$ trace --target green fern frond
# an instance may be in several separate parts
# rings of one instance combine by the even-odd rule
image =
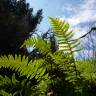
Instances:
[[[58,44],[59,45],[59,49],[62,50],[66,52],[70,52],[72,54],[78,50],[76,50],[77,46],[81,43],[77,40],[72,41],[74,40],[72,40],[74,36],[73,30],[70,30],[69,25],[69,24],[64,21],[60,20],[59,18],[55,18],[49,17],[51,24],[51,26],[55,35],[56,35]]]
[[[60,69],[64,71],[64,72],[69,70],[69,68],[73,62],[71,58],[70,58],[68,53],[65,53],[61,51],[58,51],[53,54],[50,54],[52,59],[54,60],[55,66],[56,64],[59,68]]]
[[[46,52],[50,51],[50,46],[52,45],[48,42],[47,42],[44,40],[39,36],[32,36],[32,37],[26,40],[25,41],[23,45],[22,46],[22,47],[25,46],[28,48],[29,47],[38,48],[40,52]]]
[[[0,95],[5,96],[15,96],[10,93],[5,92],[7,91],[2,90],[0,90]]]
[[[77,63],[77,67],[81,74],[80,75],[87,80],[91,82],[95,82],[96,84],[96,66],[95,61],[93,64],[91,61],[87,60],[82,60],[84,61],[78,61]]]
[[[15,74],[13,74],[11,79],[5,75],[4,77],[0,75],[0,88],[4,87],[5,86],[14,84],[14,85],[18,82],[15,77]]]
[[[67,68],[70,70],[65,73],[68,75],[66,79],[70,81],[71,78],[71,82],[75,84],[78,83],[75,81],[78,81],[79,76],[79,72],[78,74],[76,63],[75,64],[74,52],[77,52],[78,51],[77,48],[80,43],[78,40],[73,40],[74,34],[72,29],[71,31],[69,24],[64,21],[60,20],[59,18],[55,18],[49,17],[51,24],[51,25],[53,32],[57,38],[57,42],[59,47],[59,51],[60,50],[70,55],[68,56],[73,59],[72,60],[73,63],[69,64],[69,66]]]
[[[4,77],[0,75],[0,87],[2,87],[8,85],[8,84],[12,84],[11,80],[10,79],[10,78],[5,75],[5,77]]]
[[[42,59],[33,61],[32,63],[32,61],[28,62],[28,58],[24,58],[26,57],[24,55],[21,61],[21,55],[17,56],[18,55],[15,55],[15,59],[12,55],[8,55],[8,56],[9,57],[5,56],[0,57],[0,69],[2,67],[7,68],[11,68],[13,70],[18,71],[16,72],[20,73],[21,76],[25,76],[24,75],[28,78],[31,79],[35,77],[37,80],[37,78],[41,78],[44,74],[46,70],[46,69],[42,67],[42,65],[44,61]],[[14,77],[13,78],[14,80]]]
[[[10,94],[5,91],[7,87],[8,89],[8,86],[12,86],[17,84],[19,81],[16,80],[15,75],[16,74],[13,74],[11,79],[5,75],[6,76],[1,76],[0,74],[0,87],[1,91],[0,89],[0,94],[4,96],[13,96],[10,92]]]

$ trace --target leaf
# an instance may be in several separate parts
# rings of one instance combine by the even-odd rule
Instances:
[[[15,96],[10,93],[5,92],[7,91],[2,90],[0,90],[0,94],[4,96]]]
[[[73,50],[77,48],[80,43],[81,42],[79,42],[76,40],[75,39],[72,43],[71,39],[72,40],[74,35],[73,30],[69,31],[70,30],[69,25],[69,24],[64,21],[60,20],[59,18],[55,18],[49,17],[51,24],[52,29],[55,35],[58,39],[57,38],[58,45],[61,47],[59,49],[65,52],[68,51],[70,52],[73,57],[74,52],[78,52],[77,51]]]
[[[21,76],[25,76],[30,79],[35,78],[36,74],[37,76],[38,70],[38,69],[42,67],[41,65],[43,64],[44,60],[42,59],[32,61],[34,62],[30,61],[28,64],[28,58],[25,58],[25,56],[22,57],[22,62],[21,60],[21,56],[19,55],[20,56],[15,55],[15,60],[12,55],[8,55],[8,57],[9,59],[6,58],[7,56],[2,57],[4,56],[0,57],[0,69],[2,67],[9,68],[13,70],[18,72],[18,74],[19,72]],[[15,76],[15,74],[13,74],[12,78],[12,82],[15,82],[16,81]],[[44,69],[41,71],[43,72],[46,70]],[[0,77],[2,80],[3,78],[1,75]],[[6,78],[8,79],[8,77],[4,77]]]
[[[15,77],[15,72],[12,76],[12,82],[14,85],[17,81]]]

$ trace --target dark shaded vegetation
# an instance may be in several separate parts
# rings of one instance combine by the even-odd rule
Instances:
[[[20,49],[21,46],[24,42],[24,40],[28,39],[36,30],[37,25],[40,24],[40,23],[42,19],[42,10],[38,10],[36,14],[33,14],[33,9],[29,7],[29,4],[25,2],[27,1],[25,0],[0,0],[0,54],[3,55],[14,54],[12,55],[16,54],[20,54],[25,55],[23,54],[28,54],[27,49],[24,48]]]

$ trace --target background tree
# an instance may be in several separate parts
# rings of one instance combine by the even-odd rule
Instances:
[[[30,8],[28,3],[26,3],[26,0],[0,0],[0,54],[2,55],[7,54],[5,55],[12,54],[22,54],[22,55],[26,53],[27,51],[27,49],[22,48],[21,50],[20,47],[24,42],[24,40],[28,39],[32,34],[32,33],[36,31],[36,29],[37,25],[41,22],[42,18],[42,10],[38,10],[36,14],[34,15],[32,14],[33,10],[34,9]]]

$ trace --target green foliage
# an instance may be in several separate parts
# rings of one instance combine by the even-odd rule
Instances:
[[[69,57],[73,59],[73,68],[70,64],[70,69],[72,70],[68,72],[69,77],[66,79],[70,78],[75,80],[76,82],[75,78],[76,80],[78,73],[77,72],[74,56],[74,52],[80,51],[76,49],[77,47],[77,46],[81,43],[76,40],[72,40],[72,39],[74,35],[73,31],[69,28],[69,24],[64,21],[60,20],[59,18],[55,18],[49,17],[51,24],[52,30],[53,28],[53,33],[55,34],[57,38],[57,42],[60,50],[63,50],[61,51],[67,52],[68,55],[72,57]],[[71,71],[74,70],[73,72]],[[76,79],[75,77],[76,74]],[[70,76],[69,74],[70,72]],[[72,81],[73,83],[73,80]]]
[[[69,56],[69,53],[67,52],[63,52],[63,50],[57,50],[56,52],[52,53],[51,48],[51,44],[50,40],[41,39],[43,38],[39,36],[35,36],[31,37],[32,38],[26,40],[24,44],[23,43],[22,47],[24,46],[29,47],[33,47],[34,50],[35,48],[39,50],[38,51],[42,53],[46,53],[43,57],[44,63],[43,63],[47,70],[46,69],[46,73],[49,73],[49,75],[52,81],[52,78],[54,83],[56,79],[54,78],[58,78],[63,82],[61,79],[64,78],[65,74],[70,73],[67,71],[71,71],[72,73],[70,66],[72,66],[73,60],[73,58]],[[46,87],[48,87],[47,85],[49,85],[45,82],[43,80],[43,83],[40,83],[39,87],[37,87],[37,89],[39,88],[38,92],[39,90],[39,93],[41,89],[42,92],[40,93],[44,92],[45,88],[47,91]],[[42,91],[42,85],[44,89]],[[44,84],[45,83],[46,83],[46,85],[45,87]],[[53,86],[56,87],[56,86],[57,85]],[[58,85],[60,88],[61,84],[60,86]],[[51,87],[50,85],[50,87],[49,90]],[[57,89],[60,90],[62,89]],[[59,83],[55,83],[57,84]],[[49,81],[50,83],[50,80]]]
[[[8,57],[6,56],[1,56],[0,59],[0,68],[2,68],[2,67],[6,69],[8,68],[16,72],[17,72],[18,76],[21,77],[26,77],[26,79],[24,78],[20,80],[20,79],[16,77],[15,79],[15,74],[13,74],[11,79],[5,75],[4,77],[2,76],[0,76],[0,86],[1,92],[0,94],[3,94],[3,96],[10,96],[12,95],[8,93],[11,93],[16,96],[20,95],[21,96],[20,94],[24,94],[24,96],[31,96],[31,95],[33,91],[33,88],[34,90],[37,86],[34,85],[35,83],[39,85],[42,80],[45,80],[45,82],[48,77],[49,76],[45,74],[46,69],[42,66],[44,61],[43,59],[36,60],[32,61],[29,62],[27,57],[26,59],[24,55],[21,59],[21,55],[17,56],[18,55],[15,55],[15,59],[12,55],[8,55]],[[31,81],[33,80],[34,82]],[[6,95],[7,94],[9,95]]]
[[[3,96],[15,96],[10,93],[5,92],[7,91],[2,90],[0,90],[0,94]]]
[[[72,56],[73,52],[77,52],[79,50],[76,50],[77,46],[81,43],[76,40],[74,40],[72,41],[74,35],[73,30],[72,31],[69,27],[69,24],[64,21],[60,20],[59,18],[55,18],[49,17],[51,24],[52,30],[53,28],[53,33],[55,34],[57,38],[57,42],[60,50],[62,50],[66,52],[66,51],[70,53]]]
[[[0,88],[6,86],[6,85],[15,84],[18,82],[15,77],[15,74],[12,75],[12,80],[8,77],[5,75],[4,77],[0,75]]]
[[[32,92],[32,96],[46,96],[47,91],[48,93],[49,88],[49,84],[50,80],[48,76],[46,79],[47,80],[42,80],[41,83],[40,81],[38,85],[36,85],[36,89],[35,87]]]
[[[23,46],[37,48],[41,53],[45,52],[49,52],[50,50],[50,45],[51,47],[50,43],[44,40],[39,36],[32,36],[32,37],[26,40],[25,41],[23,45],[22,44],[22,48]]]
[[[8,87],[9,86],[13,87],[12,86],[14,85],[15,86],[19,81],[16,80],[15,75],[16,74],[13,74],[11,79],[5,75],[4,77],[0,75],[0,94],[4,96],[14,96],[10,93],[9,95],[9,93],[5,91]],[[12,89],[11,88],[11,90],[12,90]]]
[[[63,82],[62,79],[63,77],[64,79],[64,80],[69,82],[68,84],[70,85],[69,83],[72,83],[72,88],[75,82],[75,85],[77,81],[76,81],[79,76],[77,77],[76,71],[77,73],[77,71],[74,58],[74,52],[78,52],[77,51],[76,49],[79,44],[80,43],[76,40],[77,41],[70,41],[73,37],[73,31],[68,31],[69,29],[69,25],[66,23],[60,20],[61,19],[49,18],[51,19],[52,29],[53,29],[53,33],[57,39],[57,44],[61,46],[61,45],[65,45],[61,47],[64,49],[60,50],[55,51],[57,52],[52,53],[50,48],[51,44],[50,40],[41,39],[43,38],[39,36],[34,36],[29,39],[26,40],[22,47],[24,46],[29,47],[33,47],[34,50],[34,48],[38,49],[38,51],[42,53],[47,53],[43,56],[44,62],[45,63],[43,63],[47,70],[45,71],[50,74],[49,75],[53,83],[50,84],[56,83],[55,82],[56,79],[57,81],[57,82],[59,81],[55,78],[57,78]],[[42,85],[46,82],[42,82],[44,83],[41,83],[39,87],[42,91],[42,88],[40,86],[44,86]],[[67,50],[66,52],[65,48],[66,46]],[[59,22],[60,26],[58,24]],[[57,83],[55,84],[59,84],[59,83]],[[56,86],[57,85],[53,86],[56,87]],[[61,84],[60,86],[58,85],[60,88]],[[59,89],[57,90],[62,90],[60,89]],[[51,87],[50,85],[50,87],[49,90]]]
[[[18,71],[16,72],[20,73],[21,76],[25,76],[24,75],[28,78],[31,79],[35,77],[36,79],[41,78],[44,74],[46,70],[42,67],[42,65],[44,61],[42,59],[40,60],[36,60],[32,62],[33,61],[28,62],[28,58],[25,58],[25,56],[22,57],[22,60],[20,54],[19,56],[15,55],[15,59],[12,55],[8,55],[8,56],[9,57],[5,56],[0,57],[0,69],[2,67],[7,68],[11,68],[13,70]]]
[[[81,78],[80,83],[81,88],[82,92],[81,90],[82,96],[95,96],[96,94],[95,95],[96,85],[96,62],[95,64],[96,60],[95,58],[89,58],[91,59],[81,60],[76,62],[77,66],[77,70],[79,70],[80,74],[80,80]]]

